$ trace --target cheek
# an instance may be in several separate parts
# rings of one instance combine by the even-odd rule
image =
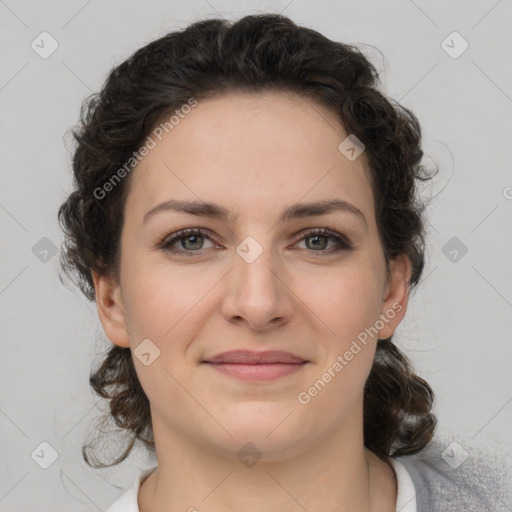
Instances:
[[[362,389],[373,364],[378,336],[375,325],[379,318],[382,303],[381,296],[382,269],[378,265],[362,260],[356,264],[332,270],[329,274],[313,283],[306,283],[301,293],[311,299],[307,301],[309,307],[321,321],[316,323],[320,326],[317,339],[322,340],[323,350],[317,377],[320,381],[319,386],[326,384],[327,392],[322,392],[322,399],[318,401],[318,406],[324,401],[328,402],[342,413],[342,409],[358,397]]]
[[[321,414],[328,409],[331,414],[331,420],[334,425],[347,415],[353,404],[360,400],[364,391],[364,386],[373,364],[378,336],[372,328],[379,317],[381,303],[378,285],[380,277],[366,267],[362,268],[350,267],[331,274],[319,293],[310,293],[311,301],[307,304],[321,320],[318,336],[323,349],[319,353],[318,367],[313,370],[313,376],[302,390],[312,405],[304,410],[309,414]]]
[[[325,326],[325,332],[337,338],[340,343],[344,343],[350,338],[357,336],[361,331],[375,323],[379,316],[382,303],[381,277],[380,270],[374,265],[370,265],[362,261],[359,263],[331,269],[325,273],[316,275],[314,280],[303,280],[300,292],[298,294],[321,321],[320,323]]]
[[[175,267],[171,269],[170,265],[158,264],[141,259],[126,265],[124,285],[125,321],[129,331],[133,359],[137,374],[146,395],[152,405],[158,407],[163,404],[162,399],[177,404],[183,402],[183,389],[177,382],[190,379],[190,367],[184,361],[190,340],[194,338],[194,330],[198,324],[198,316],[202,312],[200,299],[209,290],[208,277],[202,278],[200,272],[193,277]],[[137,358],[137,348],[141,340],[150,339],[158,349],[151,348],[159,355],[147,366]]]
[[[171,273],[170,266],[162,265],[153,252],[143,252],[132,240],[127,241],[123,248],[122,277],[125,320],[131,326],[130,333],[134,337],[138,335],[160,337],[162,333],[171,327],[177,314],[175,310],[179,308],[182,303],[180,289],[180,272],[175,270]]]
[[[163,258],[141,257],[126,262],[123,286],[124,290],[125,318],[133,345],[137,345],[140,340],[147,338],[154,340],[162,352],[179,350],[180,342],[186,343],[200,325],[200,318],[206,314],[205,307],[208,303],[208,294],[219,280],[219,276],[200,267],[172,265]]]

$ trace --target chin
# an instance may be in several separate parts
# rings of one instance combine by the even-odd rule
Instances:
[[[286,417],[292,409],[285,414],[282,407],[279,414],[251,414],[237,420],[219,419],[221,423],[232,436],[223,435],[219,430],[217,438],[213,443],[218,444],[221,449],[232,454],[244,449],[264,453],[266,458],[283,458],[286,454],[291,455],[295,446],[304,444],[304,440],[312,437],[310,433],[298,422],[293,413]]]

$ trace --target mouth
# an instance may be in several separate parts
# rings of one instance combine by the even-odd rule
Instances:
[[[222,373],[226,374],[244,381],[269,381],[291,375],[301,370],[309,361],[297,355],[288,352],[280,351],[255,352],[243,350],[225,352],[203,361],[203,363]]]
[[[203,362],[215,364],[295,364],[309,362],[305,359],[292,353],[283,351],[270,351],[258,352],[246,350],[237,350],[235,351],[223,352],[204,361]]]

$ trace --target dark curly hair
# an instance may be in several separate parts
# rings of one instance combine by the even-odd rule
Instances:
[[[363,141],[374,199],[376,220],[389,273],[389,262],[404,252],[413,267],[408,290],[418,285],[424,266],[425,238],[424,203],[418,199],[418,181],[430,179],[422,163],[421,130],[418,120],[413,113],[379,91],[379,75],[375,68],[356,46],[332,41],[314,30],[297,25],[284,15],[260,14],[243,17],[235,22],[218,19],[201,20],[180,31],[172,32],[144,46],[111,71],[102,89],[83,100],[79,124],[73,130],[75,146],[73,156],[74,190],[60,207],[58,215],[65,237],[60,257],[60,266],[90,301],[96,300],[92,271],[118,279],[123,209],[131,181],[129,174],[117,183],[112,181],[115,173],[129,161],[158,123],[194,98],[199,100],[236,91],[252,92],[278,90],[295,93],[325,106],[336,113],[345,131]],[[427,382],[414,373],[410,362],[392,342],[391,338],[378,340],[375,360],[365,386],[364,411],[364,445],[382,459],[421,451],[433,437],[437,421],[433,412],[434,394]],[[96,394],[110,401],[107,419],[129,436],[129,444],[113,462],[105,464],[87,453],[97,445],[93,442],[82,446],[83,457],[90,466],[107,468],[126,459],[137,439],[154,454],[155,447],[148,400],[139,382],[129,348],[111,346],[98,368],[91,370],[90,383]],[[97,194],[109,179],[113,184],[108,194]]]

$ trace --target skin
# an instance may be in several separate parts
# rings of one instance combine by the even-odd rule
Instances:
[[[148,337],[160,350],[160,355],[147,367],[134,355],[135,371],[150,402],[158,467],[141,485],[138,501],[141,512],[179,510],[269,512],[315,511],[394,512],[398,487],[393,469],[363,446],[363,390],[373,362],[378,337],[389,338],[403,318],[407,306],[411,266],[404,254],[390,263],[391,279],[387,280],[386,265],[377,227],[365,153],[351,162],[337,148],[347,135],[333,112],[305,98],[282,92],[260,93],[234,93],[202,101],[152,149],[132,173],[122,233],[120,280],[94,274],[98,311],[106,335],[114,344],[134,350]],[[295,353],[310,361],[299,372],[271,382],[243,382],[200,363],[206,358],[224,351],[243,348],[258,351],[276,349]],[[349,347],[359,334],[396,306],[400,309],[359,352],[306,406],[298,402],[298,393],[308,390]],[[171,199],[214,201],[238,216],[229,222],[167,210],[151,216],[143,223],[144,214],[159,203]],[[282,208],[295,203],[335,198],[347,200],[363,212],[367,224],[352,213],[339,211],[277,223]],[[180,256],[159,247],[160,240],[181,229],[197,227],[211,230],[211,237],[180,239],[173,246],[189,253]],[[349,238],[354,249],[325,253],[338,243],[321,235],[315,248],[315,235],[303,236],[304,229],[327,227]],[[248,235],[254,238],[263,250],[259,257],[249,264],[235,250]],[[261,460],[249,467],[241,463],[236,453],[249,441],[263,454]]]

